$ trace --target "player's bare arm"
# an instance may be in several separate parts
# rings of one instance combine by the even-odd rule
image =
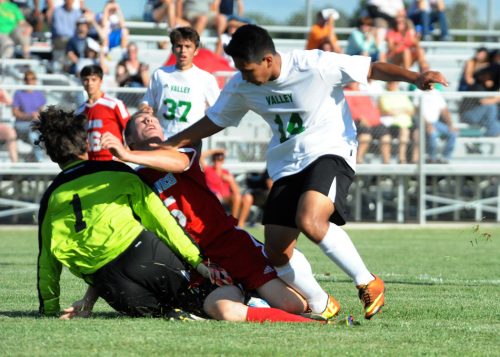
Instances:
[[[161,145],[162,148],[169,147],[178,147],[187,146],[191,145],[200,141],[204,138],[215,134],[225,129],[215,124],[205,115],[203,118],[191,126],[170,138]]]
[[[388,81],[402,81],[414,84],[421,90],[427,90],[431,89],[433,83],[439,83],[448,86],[448,83],[446,79],[440,72],[434,71],[428,71],[423,73],[419,73],[407,70],[401,67],[387,63],[376,62],[371,64],[368,76],[369,79]]]
[[[102,135],[101,142],[102,147],[112,152],[114,156],[123,161],[145,166],[151,167],[158,170],[169,172],[183,172],[189,165],[189,157],[185,154],[173,148],[167,148],[160,150],[150,150],[146,151],[136,150],[130,150],[124,147],[120,140],[110,133],[107,132]]]

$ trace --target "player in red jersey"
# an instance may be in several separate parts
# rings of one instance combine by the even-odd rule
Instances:
[[[240,283],[246,291],[256,290],[270,305],[294,313],[303,313],[307,307],[303,298],[278,278],[274,269],[265,256],[263,245],[245,231],[236,227],[237,221],[232,216],[228,216],[216,196],[208,189],[199,162],[199,154],[194,148],[186,148],[156,151],[129,151],[111,134],[105,133],[102,138],[102,146],[111,150],[116,157],[124,161],[139,164],[138,173],[158,194],[168,208],[199,246],[202,254],[227,271],[235,283]],[[125,132],[126,141],[131,149],[146,149],[150,143],[159,143],[163,141],[163,132],[158,119],[149,113],[141,112],[135,114],[127,125]]]
[[[101,142],[102,133],[109,132],[123,142],[123,133],[126,124],[130,116],[124,104],[121,100],[114,98],[105,95],[101,89],[103,74],[101,67],[97,65],[90,65],[83,68],[80,74],[81,80],[89,99],[76,110],[76,114],[85,114],[88,119],[87,136],[88,146],[88,152],[89,160],[112,160],[113,156],[108,150],[102,149]]]

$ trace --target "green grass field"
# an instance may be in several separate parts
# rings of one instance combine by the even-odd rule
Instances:
[[[63,321],[53,318],[38,318],[37,313],[36,271],[37,237],[35,229],[0,228],[0,356],[34,355],[109,356],[132,355],[255,356],[378,355],[382,356],[431,355],[500,356],[500,227],[479,227],[472,225],[465,228],[425,229],[401,226],[390,229],[354,229],[348,230],[369,268],[386,281],[386,305],[381,313],[371,321],[363,321],[361,307],[354,286],[341,271],[322,255],[316,247],[301,237],[300,247],[309,259],[321,284],[342,303],[342,314],[351,313],[361,321],[361,326],[350,327],[334,325],[229,323],[212,321],[192,322],[168,321],[160,319],[133,319],[120,317],[102,302],[98,302],[93,318]],[[61,306],[68,306],[83,294],[84,284],[64,270],[61,286]],[[262,228],[256,228],[251,232],[262,238]]]

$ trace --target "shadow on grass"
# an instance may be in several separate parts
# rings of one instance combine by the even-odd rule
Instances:
[[[37,311],[31,310],[33,311],[0,311],[0,319],[5,317],[10,318],[42,318]],[[90,318],[107,319],[115,319],[128,318],[116,312],[94,312]]]

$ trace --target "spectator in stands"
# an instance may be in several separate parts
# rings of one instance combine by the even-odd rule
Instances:
[[[208,106],[213,105],[218,97],[220,91],[215,76],[197,67],[193,62],[194,56],[198,54],[200,43],[199,34],[193,29],[189,27],[181,27],[173,30],[170,34],[170,41],[172,45],[172,51],[176,61],[175,65],[161,67],[154,72],[139,109],[154,112],[156,117],[160,118],[165,137],[169,137],[195,123],[203,117]]]
[[[38,119],[40,111],[42,110],[46,103],[45,95],[41,91],[29,89],[24,90],[19,90],[14,93],[12,108],[12,112],[15,118],[15,127],[18,137],[27,140],[33,147],[33,151],[34,159],[39,162],[44,160],[43,150],[37,145],[35,145],[38,139],[37,134],[31,130],[31,125],[33,121]],[[24,73],[24,83],[27,85],[37,85],[37,78],[35,72],[29,70]]]
[[[85,58],[85,52],[87,48],[88,39],[92,39],[89,35],[90,24],[85,16],[81,16],[83,17],[78,18],[76,26],[76,32],[74,36],[70,38],[67,44],[66,49],[66,55],[70,63],[70,67],[68,68],[68,72],[72,74],[77,74],[77,64],[80,58]]]
[[[409,69],[416,61],[421,68],[426,63],[424,52],[424,50],[420,47],[419,40],[413,27],[410,20],[403,16],[398,16],[396,19],[396,25],[387,33],[387,43],[388,47],[387,58],[388,62],[401,66],[406,69]]]
[[[316,22],[312,26],[309,32],[306,47],[309,50],[314,49],[318,49],[325,40],[329,40],[333,46],[334,52],[341,53],[343,52],[339,44],[335,31],[335,19],[338,19],[338,12],[333,9],[325,9],[318,12],[316,16]]]
[[[104,74],[109,74],[109,68],[107,58],[104,50],[99,44],[99,43],[92,38],[88,37],[85,42],[85,48],[83,57],[79,57],[77,62],[75,66],[75,73],[78,77],[83,68],[90,65],[97,65],[101,67]]]
[[[229,207],[232,215],[234,217],[238,220],[238,227],[242,228],[244,227],[250,212],[250,209],[253,203],[253,196],[249,193],[242,194],[240,187],[231,173],[223,167],[225,159],[225,155],[224,150],[218,149],[208,150],[203,153],[203,159],[209,155],[211,159],[211,165],[203,165],[207,185],[212,192],[216,195],[220,202]],[[202,164],[205,162],[202,159]]]
[[[176,1],[180,0],[146,0],[145,5],[143,16],[144,21],[153,22],[159,23],[166,22],[168,28],[172,29],[179,26],[185,26],[189,24],[189,23],[180,18],[176,11]]]
[[[9,156],[10,162],[18,162],[17,141],[17,137],[15,129],[8,123],[2,121],[6,119],[2,117],[0,123],[0,142],[5,142]],[[12,103],[12,99],[4,89],[0,88],[0,106],[10,106]]]
[[[474,90],[473,88],[476,83],[475,75],[480,71],[488,67],[490,64],[488,53],[488,49],[485,47],[479,47],[476,51],[473,57],[467,60],[464,66],[464,69],[460,81],[458,91],[465,91]]]
[[[115,80],[120,87],[126,87],[141,88],[149,86],[150,77],[148,64],[139,61],[138,56],[138,46],[132,42],[127,45],[127,52],[123,59],[118,64],[115,71]],[[119,93],[118,98],[124,101],[129,106],[138,106],[142,98],[142,94],[138,93]]]
[[[500,118],[499,114],[500,98],[499,92],[500,90],[500,70],[497,53],[493,51],[489,56],[488,65],[478,70],[474,74],[474,84],[469,87],[469,91],[485,91],[493,93],[491,97],[476,98],[464,98],[461,103],[460,108],[462,120],[471,125],[479,125],[485,129],[484,135],[490,137],[496,137],[500,136]]]
[[[368,17],[362,17],[358,23],[358,27],[349,35],[346,53],[350,55],[357,55],[370,56],[373,61],[378,61],[380,58],[380,53],[376,39],[376,35],[374,27],[372,26],[373,20]]]
[[[29,23],[37,34],[40,35],[43,27],[43,16],[39,10],[39,0],[33,0],[33,7],[30,6],[30,0],[9,0],[18,6],[27,22]]]
[[[108,0],[100,17],[100,24],[103,30],[103,46],[106,53],[113,48],[120,46],[124,53],[128,43],[129,30],[126,28],[125,19],[119,4],[113,0]]]
[[[235,18],[228,19],[227,27],[225,31],[221,36],[220,40],[218,40],[216,45],[215,54],[221,56],[226,59],[231,66],[234,67],[233,59],[229,56],[223,51],[223,47],[229,43],[234,33],[240,27],[251,22],[244,22]]]
[[[499,114],[500,96],[497,91],[495,96],[483,98],[464,98],[461,106],[462,119],[467,123],[473,125],[478,125],[485,128],[484,136],[491,137],[500,137],[500,119]]]
[[[387,127],[382,124],[380,110],[372,98],[368,95],[358,96],[347,95],[346,98],[351,114],[357,128],[358,142],[357,155],[356,159],[357,163],[361,164],[365,162],[365,156],[374,137],[379,140],[380,152],[383,164],[390,164],[391,148],[391,136]],[[360,92],[360,86],[358,82],[351,82],[345,87],[345,91]]]
[[[87,131],[88,135],[88,156],[89,160],[97,160],[101,161],[112,160],[113,156],[111,152],[101,147],[101,137],[106,131],[115,136],[123,143],[123,134],[126,124],[130,117],[125,105],[121,100],[108,96],[102,91],[103,69],[97,65],[91,65],[83,68],[80,73],[80,79],[87,94],[88,100],[80,105],[74,114],[85,114],[88,119]]]
[[[46,20],[49,25],[52,24],[52,21],[56,7],[57,8],[65,5],[65,0],[46,0],[45,3],[43,10]],[[78,10],[82,13],[88,10],[85,6],[84,1],[85,0],[73,0],[71,5],[71,9]]]
[[[55,7],[54,10],[47,10],[47,15],[51,26],[53,50],[52,58],[55,63],[53,63],[53,70],[57,71],[60,67],[64,66],[66,56],[67,46],[71,38],[75,36],[78,21],[82,15],[82,10],[73,7],[74,0],[64,0],[64,6]]]
[[[219,0],[219,12],[226,16],[228,22],[232,20],[250,24],[254,22],[251,19],[243,16],[244,12],[244,4],[243,0]],[[236,15],[234,9],[236,4]]]
[[[219,12],[218,0],[210,1],[212,0],[177,0],[177,12],[178,16],[187,21],[188,21],[200,36],[203,34],[208,25],[216,30],[217,38],[220,40],[222,34],[225,30],[227,26],[227,17]]]
[[[22,48],[22,54],[23,58],[30,58],[30,46],[32,27],[27,22],[21,11],[17,5],[7,0],[0,0],[0,56],[4,58],[9,58],[13,57],[15,50],[15,45],[19,44]]]
[[[148,64],[139,61],[138,54],[138,47],[133,41],[127,45],[127,51],[124,57],[117,65],[115,73],[115,77],[117,84],[121,87],[146,87],[149,83],[150,77]]]
[[[406,15],[405,6],[402,0],[367,0],[366,14],[373,19],[376,30],[376,42],[381,45],[385,40],[388,28],[394,27],[396,23],[396,17],[399,15],[404,16]]]
[[[403,164],[407,164],[408,148],[410,141],[411,128],[413,124],[412,116],[416,112],[413,104],[409,97],[405,94],[393,94],[399,91],[399,82],[392,81],[387,83],[387,91],[392,93],[383,94],[379,99],[379,107],[382,115],[381,119],[382,123],[392,131],[394,131],[395,136],[397,136],[399,141],[398,156],[399,162]],[[415,141],[412,146],[412,162],[415,163],[418,161],[418,147]]]
[[[246,184],[247,192],[253,196],[253,204],[261,208],[263,208],[268,195],[272,186],[273,182],[268,173],[266,168],[263,172],[249,173],[246,180]]]
[[[433,39],[431,31],[432,24],[438,22],[440,27],[440,39],[444,41],[449,41],[453,38],[448,34],[448,24],[445,11],[445,4],[444,0],[413,0],[408,10],[408,16],[413,22],[416,27],[420,28],[421,36],[422,40],[426,41],[430,41]]]
[[[422,98],[415,97],[416,105],[420,102],[422,106],[421,110],[422,116],[425,121],[425,129],[427,137],[428,163],[448,163],[453,153],[458,135],[458,129],[454,127],[454,124],[446,102],[442,94],[442,86],[436,85],[433,89],[421,92]],[[444,139],[445,143],[440,160],[438,157],[438,143],[439,139]]]

